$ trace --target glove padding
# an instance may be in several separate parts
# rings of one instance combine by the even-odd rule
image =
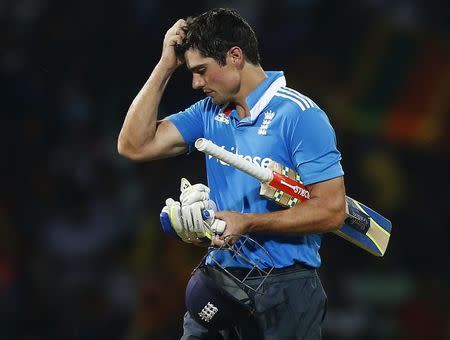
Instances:
[[[207,186],[200,184],[191,185],[187,179],[181,178],[180,189],[181,193],[179,202],[180,201],[182,209],[182,217],[183,221],[190,229],[199,230],[204,226],[204,219],[201,213],[205,210],[217,210],[216,205],[213,201],[209,199],[209,194],[210,190]]]
[[[180,202],[183,206],[192,204],[198,202],[203,202],[206,207],[210,204],[210,200],[209,196],[210,190],[206,185],[200,184],[191,185],[185,178],[182,178],[181,183],[181,189]]]
[[[212,233],[208,227],[207,223],[203,221],[203,218],[200,211],[200,217],[197,216],[194,210],[194,215],[187,206],[183,211],[190,217],[183,217],[183,212],[180,202],[176,201],[171,198],[166,200],[166,204],[163,208],[160,215],[160,221],[163,228],[164,232],[173,237],[188,243],[192,243],[192,241],[205,239],[205,237],[211,239],[212,237]],[[192,218],[201,219],[201,223],[192,224]],[[198,229],[195,225],[201,225]],[[191,220],[190,224],[187,222]],[[195,215],[195,217],[191,216]]]
[[[209,199],[210,188],[202,184],[191,185],[187,179],[182,177],[180,187],[181,193],[180,198],[180,202],[170,198],[166,200],[166,205],[162,210],[160,216],[160,220],[164,231],[171,236],[185,242],[190,243],[194,240],[203,240],[206,238],[212,239],[213,234],[221,234],[224,230],[226,226],[225,222],[214,218],[214,213],[217,209],[215,203]],[[209,212],[204,216],[205,211]]]

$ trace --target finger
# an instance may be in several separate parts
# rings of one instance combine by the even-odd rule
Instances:
[[[176,25],[181,26],[186,26],[186,20],[184,19],[179,19],[176,23]]]
[[[191,207],[189,206],[185,206],[181,208],[181,214],[183,222],[184,227],[190,232],[188,233],[193,233],[194,231],[192,227],[193,225],[193,220],[191,212]]]
[[[188,192],[184,192],[180,194],[180,201],[183,201],[192,196],[193,197],[197,199],[197,201],[202,200],[208,200],[209,198],[209,193],[205,191],[192,191]]]
[[[209,199],[209,192],[205,191],[195,190],[190,190],[188,189],[186,190],[180,194],[180,201],[184,204],[191,204],[198,201],[208,201]]]
[[[183,240],[186,236],[186,233],[183,227],[181,217],[181,213],[180,211],[181,209],[179,205],[172,205],[169,209],[169,218],[174,229],[180,236]]]
[[[187,25],[186,21],[183,19],[181,19],[177,21],[177,34],[184,36],[185,34],[185,29]]]
[[[216,210],[215,215],[216,218],[224,220],[226,215],[224,212],[226,211],[217,211]]]
[[[180,195],[180,200],[181,204],[186,205],[188,205],[193,204],[198,202],[202,202],[205,209],[208,205],[209,198],[209,194],[205,192],[194,192],[182,198]]]
[[[166,206],[170,207],[171,206],[176,202],[171,198],[167,198],[169,199],[166,199]]]
[[[225,243],[221,238],[218,237],[220,236],[215,235],[211,240],[211,245],[215,247],[223,247]]]
[[[204,223],[205,225],[203,218],[201,208],[202,203],[198,202],[198,203],[191,205],[191,214],[193,221],[194,230],[196,233],[198,238],[203,238],[205,235],[205,228]]]
[[[188,195],[193,192],[199,191],[201,192],[205,192],[209,193],[210,191],[210,189],[206,186],[202,184],[195,184],[184,189],[181,194],[180,196],[184,196]]]
[[[170,46],[173,46],[182,44],[183,40],[184,39],[180,36],[174,36],[170,38],[169,43]]]
[[[183,19],[179,19],[178,21],[174,23],[172,27],[166,32],[170,34],[175,34],[179,28],[186,26],[186,21]]]
[[[176,35],[180,35],[179,36],[183,37],[185,36],[185,32],[182,28],[178,28],[176,32]]]
[[[190,193],[188,192],[197,191],[204,191],[209,193],[210,191],[210,189],[206,186],[200,183],[193,185],[187,188],[186,188],[185,192]]]
[[[201,202],[197,202],[190,206],[191,210],[191,214],[193,222],[193,230],[196,234],[197,238],[203,238],[206,236],[207,238],[211,238],[213,234],[210,229],[208,223],[204,220],[202,212],[202,208],[203,204]]]

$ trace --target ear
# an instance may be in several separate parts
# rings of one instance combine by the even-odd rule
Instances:
[[[227,57],[229,64],[233,65],[239,68],[240,68],[244,65],[245,59],[243,52],[241,48],[237,46],[232,46],[227,53]]]

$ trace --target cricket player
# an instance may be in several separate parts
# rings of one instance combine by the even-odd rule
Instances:
[[[254,338],[256,333],[260,339],[320,339],[322,322],[326,312],[326,297],[316,270],[321,264],[320,254],[321,234],[338,229],[343,223],[345,211],[345,192],[340,153],[337,149],[335,134],[328,118],[313,100],[288,86],[283,71],[265,71],[261,66],[256,35],[252,28],[236,11],[227,9],[214,9],[197,16],[178,20],[165,34],[161,58],[148,79],[131,104],[118,139],[118,153],[131,160],[154,160],[192,152],[195,140],[202,137],[265,168],[270,161],[276,161],[297,171],[310,192],[310,199],[289,209],[283,209],[260,196],[258,181],[214,158],[206,157],[207,185],[195,184],[183,192],[179,200],[168,199],[163,210],[170,213],[172,226],[179,238],[194,245],[202,245],[209,231],[202,220],[201,211],[215,205],[217,218],[227,223],[223,233],[212,238],[212,245],[221,246],[226,236],[233,234],[250,235],[270,253],[276,267],[265,283],[264,294],[255,296],[255,313],[247,318],[240,318],[226,330],[214,333],[199,323],[190,313],[185,314],[183,339],[218,338],[233,334],[243,339]],[[192,73],[192,87],[203,92],[206,97],[180,112],[158,121],[158,107],[168,82],[177,68],[184,64]],[[219,260],[222,266],[235,272],[245,268],[245,263],[224,254]],[[242,252],[250,258],[258,256],[244,246]]]

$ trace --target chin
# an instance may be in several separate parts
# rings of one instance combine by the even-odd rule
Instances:
[[[219,105],[223,105],[229,102],[223,98],[211,97],[212,102],[215,104],[221,106]]]

